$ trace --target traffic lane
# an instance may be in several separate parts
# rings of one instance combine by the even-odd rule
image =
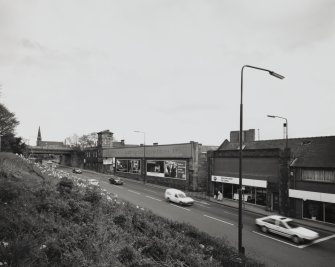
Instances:
[[[124,199],[135,204],[140,203],[138,197],[140,195],[145,191],[149,192],[155,195],[154,197],[151,196],[151,198],[157,198],[155,199],[163,200],[164,198],[159,199],[160,195],[163,195],[164,190],[159,190],[156,188],[145,189],[147,188],[141,184],[135,182],[126,183],[130,189],[127,189],[129,193],[122,192],[122,187],[117,190],[118,186],[114,186],[114,193],[116,192],[120,196],[124,195]],[[282,245],[290,246],[290,244],[280,242],[280,239],[278,242],[278,238],[267,238],[267,241],[261,240],[260,246],[261,250],[259,252],[255,241],[255,237],[251,236],[249,238],[249,232],[244,221],[243,238],[246,239],[243,243],[247,249],[249,254],[254,254],[253,251],[258,251],[254,257],[257,256],[257,253],[264,253],[264,243],[268,242],[270,246],[265,246],[265,248],[271,248],[269,252],[270,254],[274,246],[279,245],[276,243],[282,243],[278,249],[275,249],[275,251],[280,250]],[[227,223],[227,217],[222,217],[222,206],[220,205],[213,209],[212,212],[216,210],[221,214],[213,213],[205,216],[203,213],[203,215],[206,219],[210,219],[215,221],[220,224],[223,223]],[[321,254],[324,254],[320,260],[333,260],[333,250],[328,248],[330,247],[325,244],[321,244],[318,250],[319,252],[321,249]],[[173,218],[176,220],[180,221],[180,216],[185,216],[183,213],[178,215],[176,218],[173,214],[169,214],[169,216],[166,216],[166,211],[160,213],[162,207],[158,205],[158,211],[157,208],[157,204],[150,208],[157,214],[170,219]],[[292,261],[286,262],[280,262],[284,256],[280,253],[277,253],[278,257],[271,257],[271,262],[282,265]],[[226,232],[224,236],[229,240],[233,240],[236,245],[236,232],[223,231]],[[244,216],[244,219],[250,217],[252,223],[252,227],[250,228],[251,232],[255,234],[254,223],[254,219],[258,215],[248,214],[251,216]],[[305,264],[312,262],[316,263],[319,260],[318,257],[313,257],[314,261],[307,257],[308,259]],[[196,226],[194,223],[198,221],[198,219],[193,218],[187,221]],[[97,178],[97,174],[89,174],[87,178]],[[215,235],[218,232],[209,231],[205,226],[205,231]],[[195,210],[192,210],[199,215],[199,209],[197,213],[197,205],[191,208]],[[148,207],[150,202],[143,202],[143,206],[144,205]],[[204,226],[200,222],[199,229],[202,229]],[[248,240],[252,239],[253,241],[250,246]],[[99,176],[103,178],[104,180],[108,181],[107,177]],[[300,260],[294,263],[297,264],[302,261]],[[137,189],[139,191],[133,191]],[[259,236],[260,239],[263,236]],[[266,258],[265,261],[269,261]],[[292,252],[290,250],[288,253]],[[108,182],[105,183],[108,185]],[[221,207],[221,211],[219,210]],[[184,220],[181,221],[184,222]],[[307,255],[310,256],[310,254]]]
[[[184,223],[188,223],[205,232],[213,236],[225,238],[232,247],[237,247],[237,229],[236,225],[222,219],[214,217],[209,214],[201,214],[194,211],[194,207],[184,207],[171,204],[161,199],[163,201],[156,201],[146,197],[140,190],[119,187],[107,184],[108,183],[100,183],[104,188],[110,192],[119,194],[119,198],[121,198],[147,210],[150,210],[154,213],[170,220]],[[268,254],[269,252],[263,254],[264,241],[256,236],[250,236],[247,234],[243,237],[247,239],[252,239],[252,245],[250,246],[246,242],[246,255],[272,266],[289,266],[290,262],[282,261],[285,251],[273,260],[273,257],[267,258],[263,256]],[[276,249],[282,251],[280,247]],[[269,253],[273,253],[271,249]]]
[[[208,208],[213,216],[219,218],[223,220],[227,220],[234,221],[236,224],[238,221],[238,209],[231,207],[226,206],[218,203],[199,200],[195,199],[196,203],[194,204],[194,208],[200,212],[208,212]],[[138,181],[134,181],[130,179],[124,179],[124,187],[131,188],[142,192],[146,192],[154,195],[159,198],[164,199],[164,193],[165,189],[149,185],[146,185]],[[259,215],[248,211],[243,209],[243,216],[242,214],[243,224],[243,228],[251,231],[258,230],[255,227],[255,219],[258,218],[263,217],[263,215]],[[94,178],[100,181],[102,180],[108,182],[109,175],[97,173],[87,172],[83,171],[83,174],[71,174],[84,178],[89,179]],[[303,226],[309,229],[313,230],[319,233],[321,238],[326,237],[334,233],[329,232],[321,230],[317,228]],[[201,205],[202,201],[203,202],[209,205]],[[64,168],[70,171],[70,168]]]
[[[312,254],[294,250],[300,249],[293,244],[288,240],[283,243],[271,238],[272,239],[266,239],[262,236],[258,236],[254,233],[255,227],[253,227],[250,232],[243,228],[243,244],[246,248],[247,255],[251,257],[265,262],[266,264],[278,266],[306,266],[316,266],[317,263],[320,266],[327,266],[332,260],[333,251],[322,250],[323,253],[312,251]],[[196,208],[196,206],[188,207],[173,206],[180,209],[177,215],[175,210],[170,211],[167,205],[159,206],[161,205],[151,205],[150,200],[140,201],[141,188],[137,187],[138,188],[126,189],[132,191],[136,204],[141,203],[142,206],[153,211],[154,213],[172,220],[176,220],[182,222],[187,222],[204,231],[210,234],[210,235],[223,237],[230,241],[230,244],[236,247],[237,237],[237,226],[220,216],[214,217],[215,215],[206,210],[207,214],[201,214]],[[272,255],[269,257],[261,257],[258,255]],[[164,201],[164,198],[157,198],[157,195],[154,195],[155,198]],[[304,254],[298,257],[297,254]],[[314,257],[316,253],[319,257]],[[126,200],[130,200],[126,197],[125,195]],[[227,226],[232,226],[232,228]]]

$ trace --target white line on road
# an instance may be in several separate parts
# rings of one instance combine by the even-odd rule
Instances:
[[[254,233],[267,238],[272,239],[285,244],[298,248],[300,248],[300,246],[295,245],[281,240],[279,239],[274,238],[263,234],[255,231],[251,231]]]
[[[148,198],[158,201],[162,201],[162,200],[149,196],[145,196]]]
[[[140,193],[135,191],[131,190],[128,189],[127,191],[140,195]]]
[[[328,240],[335,237],[335,233],[334,235],[329,236],[315,240],[313,241],[309,244],[299,246],[299,248],[304,248],[312,245],[318,243]]]
[[[190,209],[184,208],[171,203],[169,204],[179,208],[189,211],[192,211]]]
[[[226,224],[232,225],[233,227],[234,224],[224,221],[220,219],[215,218],[207,215],[202,215],[204,216],[214,220],[216,220]]]

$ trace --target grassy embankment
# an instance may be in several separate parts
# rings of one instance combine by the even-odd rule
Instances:
[[[260,266],[260,264],[248,258],[241,258],[234,248],[230,247],[223,239],[213,238],[189,225],[173,222],[157,216],[150,212],[121,201],[97,187],[93,187],[72,175],[66,178],[64,174],[44,166],[33,164],[15,155],[0,152],[0,265],[5,266],[137,266],[246,266]]]

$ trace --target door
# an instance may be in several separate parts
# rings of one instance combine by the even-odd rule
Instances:
[[[279,193],[275,192],[273,192],[272,195],[272,210],[274,211],[278,211],[279,209]]]

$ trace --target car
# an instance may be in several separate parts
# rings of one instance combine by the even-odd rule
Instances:
[[[184,205],[193,205],[194,203],[194,199],[191,198],[186,196],[186,194],[182,191],[177,189],[169,188],[165,190],[165,199],[169,202],[173,202],[177,204]]]
[[[88,179],[88,183],[91,185],[98,186],[99,185],[99,181],[95,179]]]
[[[119,185],[123,185],[123,181],[118,177],[111,177],[110,176],[109,181],[111,184]]]
[[[258,218],[255,221],[256,225],[260,228],[262,232],[266,233],[269,232],[283,236],[291,239],[294,243],[298,244],[303,242],[315,240],[319,237],[318,233],[311,230],[298,225],[298,224],[291,219],[283,216],[277,215],[271,215],[266,217]]]
[[[77,174],[81,174],[82,172],[82,170],[78,168],[74,168],[72,172]]]

